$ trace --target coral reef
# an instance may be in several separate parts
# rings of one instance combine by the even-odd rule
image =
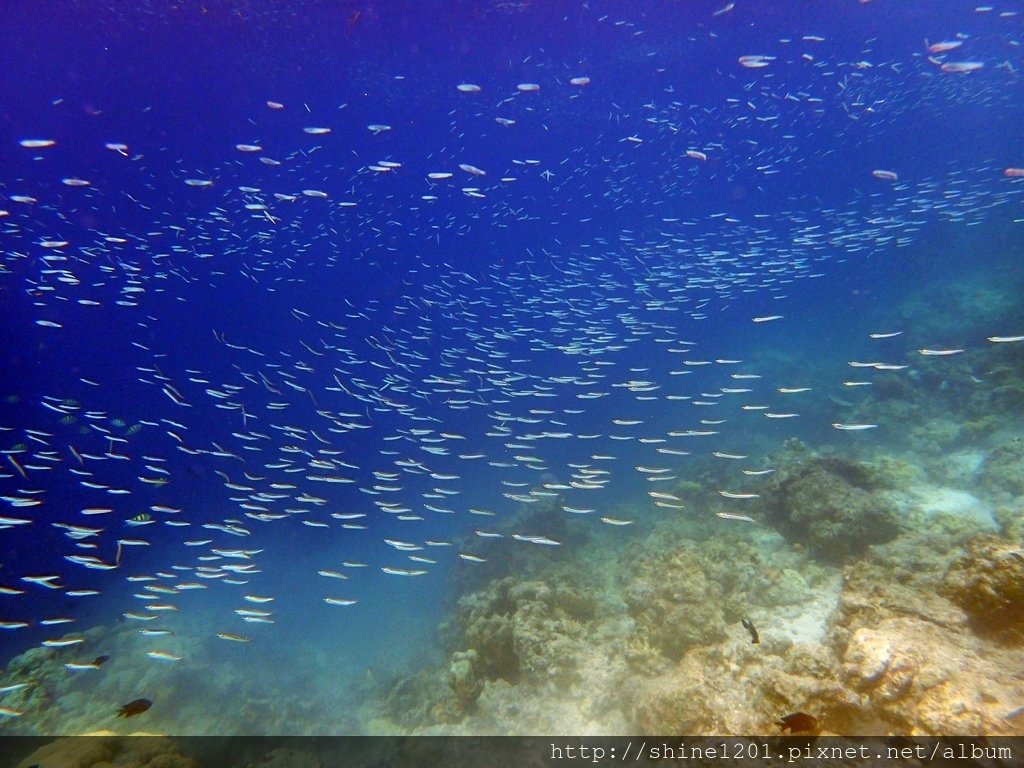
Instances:
[[[586,697],[590,692],[587,675],[605,676],[610,670],[593,673],[590,668],[593,643],[621,633],[621,628],[609,628],[617,619],[599,612],[604,606],[582,580],[580,571],[552,565],[545,581],[511,577],[497,579],[484,588],[460,598],[453,617],[441,629],[453,649],[444,668],[423,670],[400,681],[389,693],[376,721],[377,727],[386,732],[400,728],[430,733],[433,726],[463,724],[467,732],[506,732],[501,723],[535,720],[534,728],[544,732],[558,707],[568,707],[572,697]],[[546,710],[520,709],[525,691],[546,701]],[[591,702],[594,709],[605,705],[601,702]]]
[[[752,715],[737,693],[735,717],[723,719],[716,697],[754,666],[767,665],[780,680],[786,675],[788,655],[814,654],[806,649],[823,636],[823,622],[838,598],[838,574],[791,550],[781,538],[765,531],[756,545],[727,525],[706,540],[681,536],[683,529],[693,533],[693,525],[675,520],[659,524],[649,536],[626,547],[608,548],[599,540],[591,543],[582,558],[550,567],[541,579],[504,577],[460,599],[454,617],[443,629],[452,649],[445,669],[424,670],[397,683],[376,715],[385,730],[409,729],[417,733],[469,733],[578,732],[582,733],[663,732],[690,722],[694,732],[710,732],[719,727],[751,728],[771,734],[778,713],[767,704]],[[761,627],[763,641],[755,646],[739,620],[751,615]],[[691,671],[703,668],[708,678]]]
[[[71,737],[58,739],[39,748],[18,764],[18,768],[55,765],[64,768],[91,768],[102,765],[114,768],[193,768],[197,764],[192,758],[182,755],[171,738],[151,736],[141,739],[127,739],[107,731],[90,734],[88,738]]]
[[[966,552],[954,562],[945,576],[942,592],[968,615],[974,627],[984,632],[1019,637],[1024,630],[1024,548],[1019,543],[1001,540],[992,536],[982,536],[970,542]]]
[[[636,631],[662,655],[672,660],[678,660],[690,647],[714,643],[726,637],[726,626],[721,585],[708,577],[702,561],[691,549],[682,548],[671,556],[659,556],[639,561],[636,572],[630,575],[624,589],[624,598],[636,625]]]
[[[1024,495],[1024,439],[1017,437],[1004,442],[989,453],[983,463],[979,477],[980,485],[989,492],[1012,497]]]
[[[681,734],[730,733],[735,734],[778,734],[776,723],[780,716],[798,709],[807,709],[826,714],[843,691],[834,676],[835,660],[826,648],[782,641],[763,648],[738,642],[693,650],[666,674],[644,679],[634,687],[634,722],[638,732],[648,734],[676,733]]]
[[[878,492],[882,487],[880,476],[867,465],[832,457],[814,457],[791,464],[783,464],[762,491],[762,506],[769,520],[790,541],[801,543],[822,560],[840,562],[863,553],[868,546],[890,540],[899,532],[898,517],[892,504]]]
[[[941,575],[957,548],[938,546],[930,551],[920,541],[905,537],[867,562],[846,570],[843,595],[831,638],[842,661],[841,681],[851,692],[850,705],[836,714],[860,732],[930,735],[955,734],[1014,734],[1016,727],[1002,716],[1018,706],[1024,692],[1020,677],[1024,670],[1018,654],[973,633],[967,617],[959,608],[940,594]],[[889,558],[913,550],[918,558],[894,574],[888,566]]]
[[[600,535],[586,542],[576,557],[519,575],[507,574],[462,597],[444,632],[449,649],[446,665],[402,679],[376,712],[382,723],[417,733],[582,733],[777,734],[779,718],[794,711],[811,712],[825,734],[1016,734],[1023,724],[1006,718],[1024,701],[1024,664],[1013,651],[1020,640],[1007,629],[1019,625],[1024,562],[1014,541],[994,536],[1020,526],[1017,506],[996,509],[961,488],[937,485],[929,478],[946,475],[971,484],[983,464],[977,453],[935,457],[876,455],[856,463],[816,453],[793,441],[776,460],[777,473],[762,492],[762,508],[777,530],[708,519],[721,502],[710,492],[687,486],[687,506],[701,518],[666,517],[625,545],[610,546]],[[759,643],[752,643],[744,619],[757,628]]]

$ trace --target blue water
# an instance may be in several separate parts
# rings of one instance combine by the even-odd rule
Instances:
[[[759,463],[790,438],[854,453],[871,440],[898,444],[906,425],[882,424],[870,437],[836,432],[831,423],[860,421],[863,393],[842,388],[849,362],[878,353],[868,333],[904,331],[884,349],[897,362],[921,348],[985,347],[987,336],[1021,333],[1016,327],[964,327],[898,314],[913,291],[1013,269],[1019,259],[1022,184],[1002,171],[1024,165],[1021,18],[1013,5],[980,12],[962,2],[774,3],[357,3],[353,2],[55,3],[13,1],[0,19],[0,246],[1,494],[42,504],[0,507],[0,515],[30,520],[0,530],[0,584],[25,593],[0,596],[0,620],[28,624],[0,634],[3,660],[66,632],[118,625],[141,604],[132,574],[192,583],[208,549],[247,549],[258,571],[233,588],[220,576],[167,600],[178,609],[153,620],[190,639],[228,632],[252,636],[250,645],[194,641],[164,675],[216,674],[274,691],[272,730],[361,731],[355,683],[415,669],[444,655],[436,634],[473,563],[454,556],[461,550],[499,563],[517,545],[508,534],[571,535],[644,498],[651,485],[632,467],[670,459],[638,440],[728,417],[696,450],[748,454]],[[518,530],[514,496],[588,466],[615,468],[607,489],[566,491],[563,503],[598,510],[540,530]],[[749,385],[732,372],[761,375],[757,397],[775,411],[792,405],[776,388],[811,386],[797,419],[759,420],[724,403],[698,411],[679,399]],[[243,594],[273,596],[273,625],[242,623]],[[344,715],[332,722],[300,708],[311,682]],[[217,733],[208,710],[197,707],[165,728]],[[256,706],[222,730],[259,731],[263,710]],[[55,523],[100,528],[80,547]],[[622,385],[632,379],[656,384],[651,400]],[[943,62],[979,62],[977,72],[942,72]],[[373,502],[395,503],[422,520],[402,520]],[[960,48],[930,55],[926,43],[959,40]],[[68,562],[67,555],[96,557],[108,571]],[[22,579],[57,574],[59,590]],[[415,543],[415,561],[385,540]],[[773,57],[756,69],[738,62],[749,55]],[[325,606],[324,596],[358,600],[351,607]],[[155,522],[135,529],[124,522],[141,513]],[[65,722],[70,730],[88,727],[76,710]],[[130,664],[150,666],[143,641]],[[253,520],[249,503],[281,518]],[[27,139],[52,139],[52,147],[18,146]],[[427,571],[397,577],[381,567]],[[207,524],[245,527],[240,537]]]

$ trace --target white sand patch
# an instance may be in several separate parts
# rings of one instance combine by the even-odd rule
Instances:
[[[828,627],[829,619],[838,606],[842,590],[842,574],[837,568],[834,574],[816,584],[808,593],[808,599],[800,604],[780,606],[769,611],[760,610],[754,613],[763,642],[769,638],[786,637],[794,643],[817,644],[824,644]]]
[[[968,481],[974,478],[980,470],[986,458],[986,453],[974,450],[958,451],[947,456],[946,463],[951,478]]]
[[[952,515],[975,521],[980,529],[995,530],[999,528],[993,516],[991,507],[968,492],[946,487],[927,485],[913,486],[909,491],[920,512],[926,520],[939,515]]]

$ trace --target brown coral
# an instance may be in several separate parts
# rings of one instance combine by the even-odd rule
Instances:
[[[865,465],[834,458],[816,457],[782,469],[766,486],[763,496],[763,505],[771,521],[787,539],[803,544],[818,557],[826,561],[840,562],[863,553],[868,546],[890,540],[899,532],[896,510],[878,494],[880,483],[874,472]]]
[[[1019,637],[1024,630],[1024,548],[1015,543],[984,535],[973,540],[968,545],[966,553],[954,562],[944,580],[943,593],[964,610],[970,618],[973,626],[983,632]]]

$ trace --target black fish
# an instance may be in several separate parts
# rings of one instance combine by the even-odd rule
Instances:
[[[757,630],[752,621],[746,618],[741,619],[742,626],[749,632],[753,644],[759,644],[759,635]]]
[[[818,720],[813,716],[803,712],[797,712],[783,717],[777,724],[780,726],[783,732],[788,731],[793,734],[800,733],[812,733],[818,731]]]
[[[110,659],[110,655],[102,655],[95,658],[92,664],[98,667],[100,666]]]
[[[137,699],[125,705],[118,711],[117,716],[128,718],[142,713],[148,710],[152,705],[152,701],[145,699]]]

